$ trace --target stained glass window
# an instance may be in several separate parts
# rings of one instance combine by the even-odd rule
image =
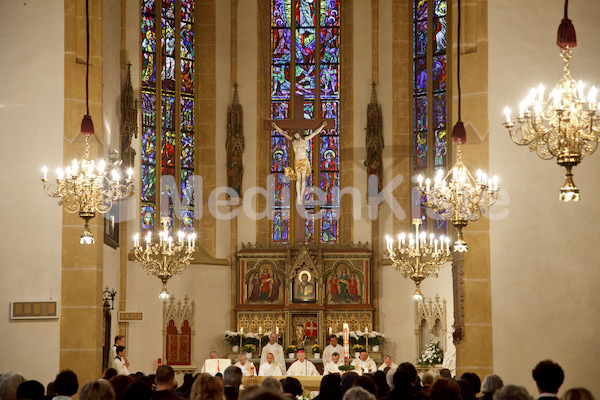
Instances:
[[[169,217],[169,228],[188,230],[193,230],[193,192],[192,177],[194,173],[194,60],[194,0],[142,0],[141,32],[142,36],[142,82],[141,193],[141,219],[143,232],[153,231],[160,226],[160,217]],[[161,181],[163,189],[173,190],[174,195],[168,196],[168,205],[160,205],[160,196],[157,196],[157,188],[161,188]],[[176,215],[173,201],[179,196],[181,207],[180,215]],[[157,68],[161,78],[157,80]],[[159,206],[166,211],[161,214]],[[174,183],[175,188],[168,187]]]
[[[305,221],[304,238],[294,238],[291,221],[296,212],[289,181],[284,175],[284,169],[289,166],[291,149],[288,141],[273,130],[271,140],[271,171],[273,178],[272,243],[284,244],[296,241],[328,243],[337,243],[339,233],[339,202],[335,195],[340,183],[339,126],[340,95],[339,90],[340,0],[271,0],[271,119],[286,119],[291,117],[290,113],[293,95],[301,95],[304,99],[304,118],[330,118],[335,120],[335,125],[323,130],[320,135],[310,140],[307,149],[309,162],[312,166],[312,172],[307,179],[306,188],[313,186],[325,192],[324,202],[317,206],[304,206],[308,215],[321,211],[322,219]],[[307,192],[304,199],[312,200],[317,198]]]
[[[446,65],[447,0],[413,0],[413,153],[413,170],[415,175],[421,174],[431,176],[439,169],[446,169],[448,144],[447,139],[447,130]],[[446,222],[434,219],[429,228],[438,231],[446,231]],[[421,215],[423,226],[427,227],[428,221],[425,207],[421,207]]]

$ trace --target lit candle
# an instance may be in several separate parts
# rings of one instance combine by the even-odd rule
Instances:
[[[139,233],[136,233],[134,236],[134,247],[139,247]]]
[[[343,327],[343,338],[344,354],[344,358],[346,361],[349,357],[349,331],[348,324],[344,322]]]
[[[418,181],[419,188],[422,188],[423,178],[423,177],[420,173],[417,177],[417,181]]]
[[[597,88],[596,90],[595,86],[592,86],[590,90],[588,95],[589,109],[592,110],[595,108],[596,98]]]
[[[540,83],[540,85],[538,87],[538,99],[541,103],[543,101],[544,91],[545,90],[544,86]]]
[[[332,327],[329,327],[329,335],[333,334],[332,333]]]
[[[368,327],[365,327],[365,334],[368,334]]]
[[[400,237],[401,241],[401,245],[404,246],[405,242],[405,238],[406,236],[404,232],[402,233],[401,233]]]
[[[583,101],[584,97],[584,85],[582,81],[580,80],[577,85],[578,95],[578,97],[580,101]]]
[[[449,240],[450,242],[449,238],[446,238],[446,251],[449,255]]]
[[[179,231],[178,234],[179,242],[180,244],[183,243],[184,236],[184,232],[183,231]]]
[[[259,327],[258,333],[260,334],[258,335],[262,335],[262,327]]]
[[[498,189],[498,182],[499,178],[496,176],[494,176],[493,179],[493,189],[496,190]]]
[[[243,336],[244,331],[243,327],[240,327],[240,332]]]
[[[429,244],[430,246],[434,244],[433,243],[434,235],[432,234],[430,234],[430,240]]]
[[[127,171],[128,176],[128,180],[131,180],[133,172],[133,169],[132,168],[128,168]]]
[[[276,326],[276,335],[279,335],[279,328],[280,327]]]
[[[430,189],[430,184],[431,182],[429,178],[427,178],[426,181],[426,190],[429,191]]]
[[[391,251],[392,247],[392,241],[390,237],[388,236],[390,235],[386,235],[387,247],[388,251]]]
[[[434,253],[437,253],[438,240],[436,239],[435,238],[434,245]]]
[[[103,173],[104,171],[105,166],[105,162],[104,160],[100,160],[98,164],[97,168],[100,173]]]
[[[519,106],[519,114],[520,118],[522,118],[524,117],[525,107],[525,101],[521,101],[520,105]]]
[[[151,232],[148,232],[146,236],[146,243],[149,244],[150,244],[151,240]]]
[[[507,105],[507,107],[504,110],[504,111],[506,118],[506,122],[509,123],[511,122],[510,115],[510,110]]]
[[[112,176],[114,182],[115,180],[115,182],[119,180],[119,175],[117,171],[113,169],[112,172]]]
[[[74,175],[76,175],[78,170],[78,164],[77,159],[74,159],[72,163],[72,171]]]
[[[63,170],[60,168],[58,168],[56,172],[57,172],[57,176],[59,180],[63,180],[64,176]]]

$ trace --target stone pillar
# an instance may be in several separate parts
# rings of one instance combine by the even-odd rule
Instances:
[[[60,315],[60,369],[72,369],[77,375],[81,383],[101,377],[102,367],[102,330],[103,226],[102,216],[98,215],[90,221],[90,228],[97,242],[92,245],[80,245],[79,240],[85,222],[76,214],[69,214],[63,210],[62,247],[61,306]],[[86,11],[85,0],[65,0],[65,60],[64,71],[65,75],[64,112],[64,164],[70,163],[73,158],[79,158],[83,155],[84,147],[83,139],[79,132],[82,118],[86,113],[85,98],[86,50]],[[102,1],[89,1],[90,41],[89,93],[90,114],[95,124],[96,138],[90,138],[92,158],[97,158],[102,148]]]

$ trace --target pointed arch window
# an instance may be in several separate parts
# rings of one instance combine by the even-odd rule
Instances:
[[[335,119],[335,126],[324,130],[316,137],[309,141],[307,151],[313,172],[308,176],[306,187],[316,186],[325,192],[326,202],[320,206],[305,206],[306,212],[310,214],[321,211],[322,217],[317,220],[305,219],[304,238],[294,238],[292,224],[296,203],[290,199],[290,183],[284,174],[285,168],[290,166],[290,143],[275,131],[271,132],[271,170],[274,180],[271,229],[272,243],[279,244],[300,242],[329,244],[338,242],[339,230],[339,202],[335,195],[340,183],[340,147],[339,143],[340,95],[339,88],[340,0],[271,0],[271,119],[289,119],[294,95],[300,95],[304,100],[303,108],[304,118],[311,119],[318,117]],[[313,194],[305,194],[305,200],[313,201]]]
[[[170,229],[192,230],[194,218],[192,177],[194,173],[194,107],[195,103],[194,80],[194,0],[142,0],[141,36],[142,58],[141,87],[142,107],[141,170],[141,220],[143,233],[155,230],[160,224],[160,216],[168,216]],[[172,193],[167,204],[160,204],[161,198],[157,195],[157,187]],[[177,216],[173,198],[180,200],[182,206]]]
[[[448,149],[447,134],[446,59],[447,0],[413,0],[412,24],[413,28],[413,175],[421,174],[428,176],[434,175],[435,171],[447,168],[447,153]],[[437,232],[446,230],[446,221],[431,218],[427,218],[427,207],[421,206],[421,217],[423,221],[423,227],[427,228],[430,219],[429,229]]]

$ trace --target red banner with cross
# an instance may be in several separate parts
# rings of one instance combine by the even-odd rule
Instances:
[[[306,336],[309,337],[317,337],[317,323],[315,322],[307,322],[306,325]]]

